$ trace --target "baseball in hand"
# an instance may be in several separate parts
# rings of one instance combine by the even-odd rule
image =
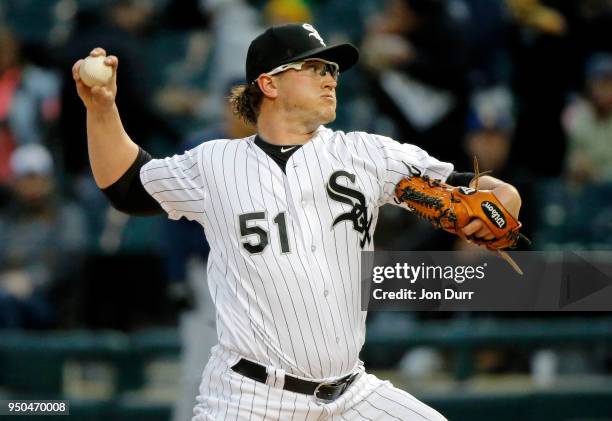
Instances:
[[[84,84],[90,87],[106,85],[110,80],[112,76],[112,67],[105,64],[104,61],[107,58],[104,56],[87,56],[79,68],[79,75]]]

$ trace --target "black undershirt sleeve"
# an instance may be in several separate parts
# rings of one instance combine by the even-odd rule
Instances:
[[[140,147],[138,154],[135,160],[125,173],[113,184],[101,190],[106,196],[114,208],[122,212],[132,215],[149,216],[163,213],[163,210],[159,204],[144,188],[140,179],[140,168],[153,159],[151,155]]]
[[[458,172],[454,171],[447,177],[446,183],[453,186],[460,186],[469,187],[470,181],[474,178],[475,174],[470,172]]]

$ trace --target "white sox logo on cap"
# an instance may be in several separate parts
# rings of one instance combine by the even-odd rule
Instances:
[[[311,36],[315,38],[325,47],[326,47],[326,45],[324,41],[318,32],[312,25],[306,23],[301,26],[305,29],[305,30],[309,32],[309,37]]]

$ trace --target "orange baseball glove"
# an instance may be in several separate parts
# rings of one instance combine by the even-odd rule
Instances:
[[[436,228],[440,228],[466,239],[476,244],[484,246],[493,251],[516,247],[520,234],[521,223],[508,212],[491,191],[487,190],[478,190],[466,187],[455,187],[426,176],[412,175],[401,180],[396,187],[395,192],[396,201],[407,205],[409,209],[421,217],[430,221]],[[466,238],[462,229],[475,218],[480,219],[489,229],[495,238],[490,240],[474,237]]]

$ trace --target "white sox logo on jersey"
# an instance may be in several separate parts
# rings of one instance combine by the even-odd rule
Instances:
[[[360,247],[363,248],[365,244],[371,242],[370,229],[372,222],[372,218],[368,216],[368,210],[366,204],[365,196],[359,191],[342,185],[337,182],[340,177],[346,177],[353,185],[355,182],[356,175],[346,171],[340,170],[331,174],[330,178],[327,184],[327,192],[331,199],[352,206],[351,211],[342,214],[336,217],[332,225],[332,229],[338,223],[347,220],[353,222],[353,229],[363,235],[360,241]]]
[[[323,46],[327,46],[326,45],[324,41],[318,32],[312,25],[306,23],[301,26],[305,29],[305,30],[309,32],[309,37],[311,36],[318,40]]]

